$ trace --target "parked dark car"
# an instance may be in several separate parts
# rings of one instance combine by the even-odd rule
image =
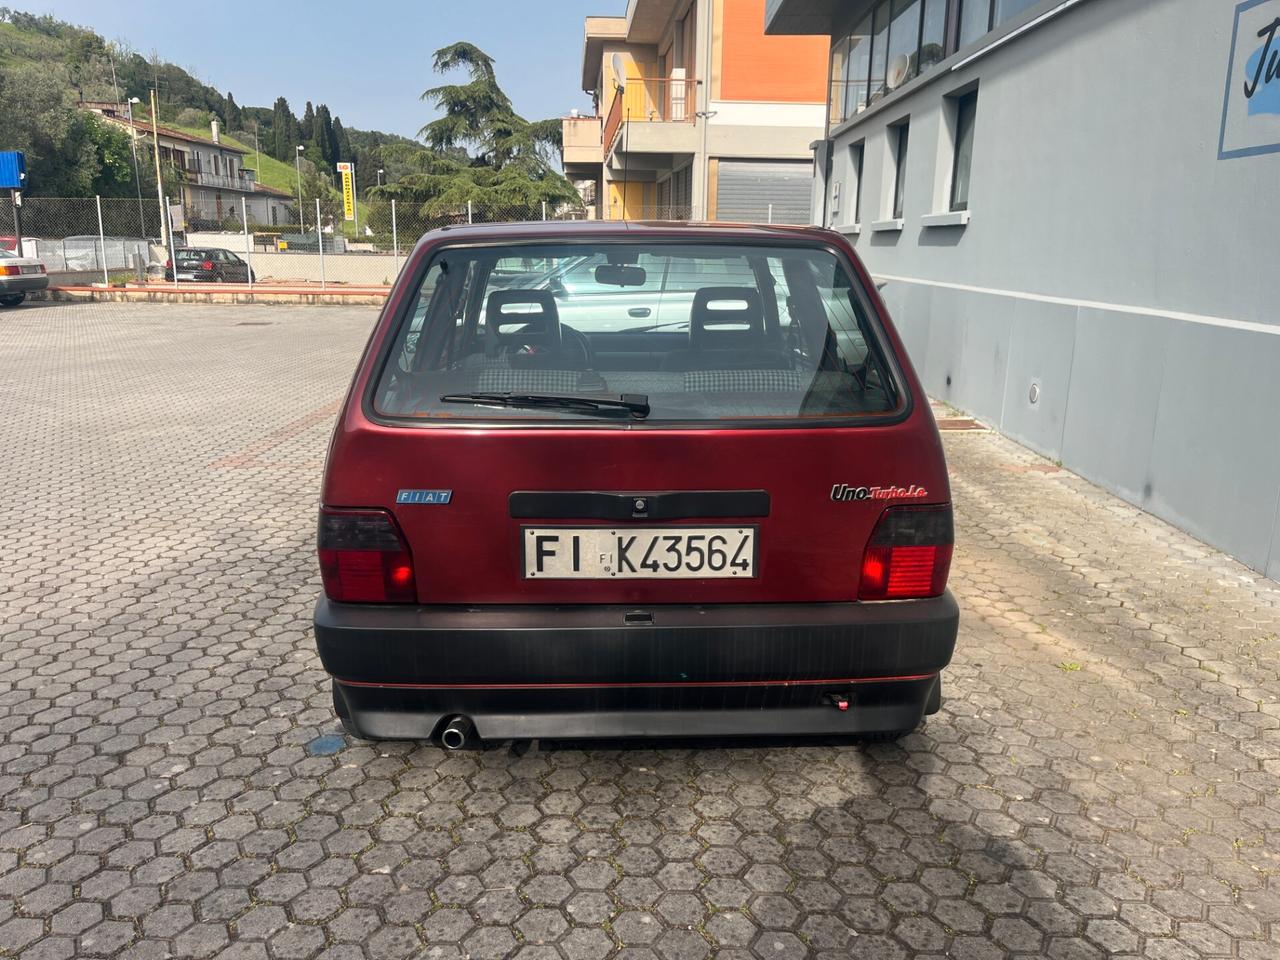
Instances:
[[[351,734],[367,738],[433,738],[450,749],[504,738],[841,733],[895,738],[941,704],[940,674],[953,655],[959,608],[946,587],[953,544],[952,511],[942,447],[928,403],[870,278],[842,236],[811,228],[596,222],[449,227],[424,236],[398,278],[357,369],[333,436],[323,480],[317,545],[324,589],[313,618],[320,657],[333,679],[334,708]]]
[[[194,281],[236,283],[246,283],[256,279],[247,263],[233,252],[218,248],[179,248],[173,253],[177,263],[177,277],[179,281]],[[170,281],[174,279],[173,259],[165,264],[165,279]]]

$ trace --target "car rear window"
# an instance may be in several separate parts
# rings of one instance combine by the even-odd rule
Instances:
[[[902,408],[901,382],[871,319],[866,295],[841,259],[828,250],[807,246],[648,243],[546,244],[445,248],[434,257],[387,353],[371,397],[375,413],[391,418],[580,421],[616,413],[572,400],[644,402],[645,423],[879,417]]]

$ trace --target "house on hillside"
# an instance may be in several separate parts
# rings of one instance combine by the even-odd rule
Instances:
[[[586,17],[582,70],[582,87],[595,101],[597,116],[563,118],[564,170],[569,179],[594,189],[600,217],[795,222],[809,222],[813,143],[825,134],[827,36],[765,36],[765,0],[629,0],[623,17]]]
[[[161,164],[177,174],[167,180],[178,180],[181,193],[170,200],[182,203],[188,223],[198,227],[216,227],[231,219],[239,221],[244,199],[250,223],[273,226],[297,223],[296,202],[292,195],[257,182],[255,170],[244,165],[246,151],[222,141],[218,120],[213,120],[209,137],[197,136],[160,124],[156,130]],[[151,163],[152,127],[149,121],[128,118],[125,108],[116,103],[84,101],[79,107],[97,114],[131,134],[139,147],[139,163]]]

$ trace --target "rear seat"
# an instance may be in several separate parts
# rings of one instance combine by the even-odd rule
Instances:
[[[664,365],[665,369],[675,371],[705,371],[786,370],[790,364],[776,331],[767,331],[762,296],[754,287],[720,287],[704,287],[696,291],[691,308],[689,348],[669,354]]]

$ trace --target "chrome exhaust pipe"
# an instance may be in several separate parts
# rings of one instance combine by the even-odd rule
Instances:
[[[454,717],[449,721],[441,735],[441,743],[447,750],[454,751],[463,748],[473,739],[475,732],[473,723],[468,717],[460,715]]]

